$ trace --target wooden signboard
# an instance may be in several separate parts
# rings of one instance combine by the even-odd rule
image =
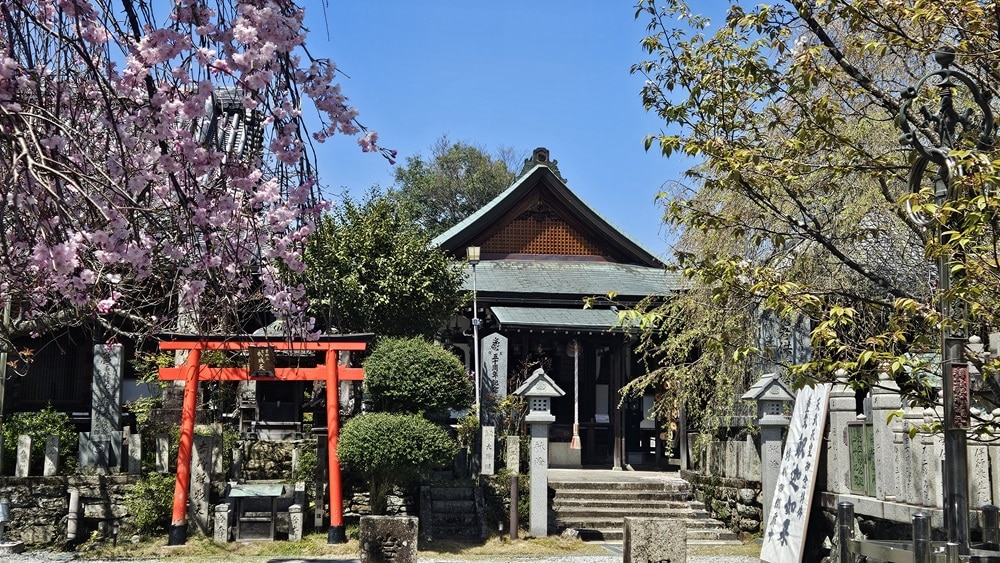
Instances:
[[[797,394],[791,422],[785,444],[780,471],[766,528],[760,560],[769,563],[787,563],[795,561],[801,562],[806,530],[816,478],[818,462],[826,418],[830,384],[802,388]]]

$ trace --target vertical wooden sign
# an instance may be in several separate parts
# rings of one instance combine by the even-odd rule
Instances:
[[[816,478],[817,468],[828,404],[830,383],[801,389],[797,394],[790,427],[787,436],[778,479],[768,521],[766,525],[763,545],[760,560],[769,563],[788,563],[794,561],[801,562],[806,530]]]

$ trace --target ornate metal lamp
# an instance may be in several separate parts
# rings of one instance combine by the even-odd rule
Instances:
[[[903,132],[900,142],[913,147],[919,155],[909,173],[909,190],[917,193],[932,164],[935,203],[940,206],[953,196],[953,179],[963,173],[952,153],[961,133],[976,135],[975,149],[986,149],[992,145],[994,134],[993,115],[987,99],[973,78],[958,69],[950,68],[955,59],[955,48],[945,47],[935,53],[935,59],[941,68],[925,75],[902,94],[904,100],[898,118],[898,125]],[[941,256],[937,262],[941,312],[943,317],[941,340],[944,422],[945,462],[944,466],[945,520],[949,544],[957,544],[960,555],[969,554],[969,512],[967,486],[967,430],[969,426],[969,390],[968,367],[963,357],[963,349],[966,338],[961,306],[952,303],[948,296],[951,285],[949,257]],[[911,107],[921,90],[935,78],[941,107],[933,114],[925,105],[914,111]],[[934,219],[916,210],[907,202],[907,210],[911,220],[922,227],[935,224]],[[955,91],[961,87],[971,95],[972,103],[960,113],[955,106]],[[942,225],[936,224],[937,236],[941,239]]]

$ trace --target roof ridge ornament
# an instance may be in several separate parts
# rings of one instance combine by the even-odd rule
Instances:
[[[537,165],[545,166],[550,169],[557,178],[566,185],[566,180],[561,174],[558,168],[556,160],[551,160],[549,150],[544,147],[537,147],[532,152],[531,157],[525,159],[522,169],[518,175],[518,179],[522,178]]]

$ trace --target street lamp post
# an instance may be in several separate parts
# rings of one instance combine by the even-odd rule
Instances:
[[[474,345],[474,365],[473,369],[475,389],[475,404],[477,415],[482,420],[482,415],[479,411],[481,403],[480,371],[479,344],[479,328],[480,320],[478,316],[477,289],[477,280],[476,267],[480,260],[480,247],[476,246],[471,246],[467,248],[467,259],[472,268],[473,286],[473,316],[472,320]]]
[[[994,126],[992,113],[987,100],[971,77],[959,70],[950,68],[955,58],[955,49],[946,47],[935,52],[935,60],[942,68],[927,74],[902,94],[904,100],[898,118],[898,124],[902,131],[901,142],[912,146],[919,155],[910,172],[909,189],[918,193],[928,166],[932,164],[938,168],[933,176],[935,202],[940,208],[952,195],[952,179],[961,172],[951,154],[959,125],[965,132],[978,130],[977,149],[985,149],[992,144]],[[969,512],[967,488],[967,432],[970,422],[968,366],[963,357],[964,343],[967,337],[961,317],[961,306],[952,303],[949,294],[951,286],[951,258],[942,255],[937,260],[941,315],[941,373],[943,384],[945,457],[944,468],[945,522],[949,544],[956,544],[961,555],[969,554]],[[910,107],[920,91],[933,77],[939,79],[934,85],[939,89],[940,109],[934,115],[925,107],[914,113]],[[972,107],[960,114],[955,108],[953,91],[962,85],[968,91],[982,118],[980,122],[973,122]],[[911,220],[921,226],[928,226],[934,223],[933,219],[913,209],[908,202],[907,209]],[[936,223],[935,228],[940,242],[944,244],[942,225]],[[924,118],[920,124],[912,121],[917,112]],[[920,128],[933,130],[933,136],[922,134]]]

